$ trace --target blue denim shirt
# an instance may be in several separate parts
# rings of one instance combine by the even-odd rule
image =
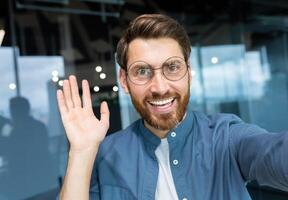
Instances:
[[[245,200],[251,199],[245,185],[248,180],[256,180],[261,184],[278,188],[284,190],[288,190],[288,133],[270,133],[254,125],[245,123],[233,114],[218,114],[210,116],[197,112],[189,112],[181,123],[169,132],[167,137],[169,144],[170,161],[171,171],[179,199],[208,200]],[[145,200],[154,200],[158,174],[158,163],[154,153],[161,140],[143,126],[143,120],[138,120],[127,128],[109,136],[102,142],[97,155],[91,180],[90,199],[113,200],[130,200],[134,199]]]

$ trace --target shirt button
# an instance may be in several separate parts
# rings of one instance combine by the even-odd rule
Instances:
[[[176,160],[173,160],[173,164],[176,165],[178,165],[178,160],[174,159]]]
[[[172,132],[171,135],[172,137],[176,137],[176,133],[174,132]]]

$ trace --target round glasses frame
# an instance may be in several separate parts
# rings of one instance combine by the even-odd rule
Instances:
[[[189,65],[185,62],[184,58],[177,56],[173,56],[168,58],[162,63],[161,67],[155,68],[153,69],[151,65],[144,61],[136,61],[130,64],[127,69],[126,74],[126,75],[130,81],[134,84],[139,85],[144,85],[150,82],[154,76],[155,75],[154,71],[161,69],[161,73],[165,78],[166,79],[170,81],[178,81],[185,77],[186,73],[187,75]],[[148,80],[142,83],[136,82],[135,83],[135,79],[133,82],[133,80],[129,75],[129,73],[131,66],[139,62],[141,62],[147,64],[147,66],[149,66],[153,72],[153,75],[149,78],[151,79],[146,79]],[[167,77],[167,75],[165,75],[164,70],[165,65],[167,62],[168,61],[173,59],[178,59],[182,61],[185,66],[185,73],[176,79],[172,79]]]

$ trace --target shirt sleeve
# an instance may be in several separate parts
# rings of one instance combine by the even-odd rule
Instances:
[[[260,185],[264,185],[272,187],[286,191],[288,191],[288,132],[276,133],[270,133],[263,129],[257,126],[249,124],[243,123],[237,123],[230,126],[230,135],[231,133],[230,143],[233,149],[235,157],[243,177],[247,181],[256,180]]]
[[[98,174],[96,164],[96,163],[95,161],[92,174],[90,184],[89,196],[89,200],[98,200],[102,199],[100,197],[100,191],[99,187]]]

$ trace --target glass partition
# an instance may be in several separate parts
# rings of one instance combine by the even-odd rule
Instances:
[[[272,132],[276,132],[288,129],[288,32],[287,25],[288,2],[281,0],[273,2],[267,0],[219,1],[212,2],[202,1],[181,2],[165,1],[101,1],[15,0],[5,0],[0,2],[0,122],[0,200],[39,199],[43,200],[55,198],[61,186],[66,169],[68,144],[57,108],[56,89],[62,87],[62,80],[72,74],[77,75],[79,86],[82,79],[87,79],[90,84],[94,112],[98,117],[100,101],[106,100],[113,115],[109,134],[126,127],[140,117],[130,102],[130,97],[123,92],[117,78],[119,69],[115,59],[116,45],[130,20],[143,13],[164,13],[178,20],[186,28],[192,44],[190,62],[193,77],[190,90],[191,95],[188,109],[202,111],[209,114],[220,112],[236,114],[248,123],[254,123]],[[249,183],[247,187],[253,200],[287,199],[287,193],[270,188],[260,187],[255,183]],[[79,93],[83,92],[80,86]]]

